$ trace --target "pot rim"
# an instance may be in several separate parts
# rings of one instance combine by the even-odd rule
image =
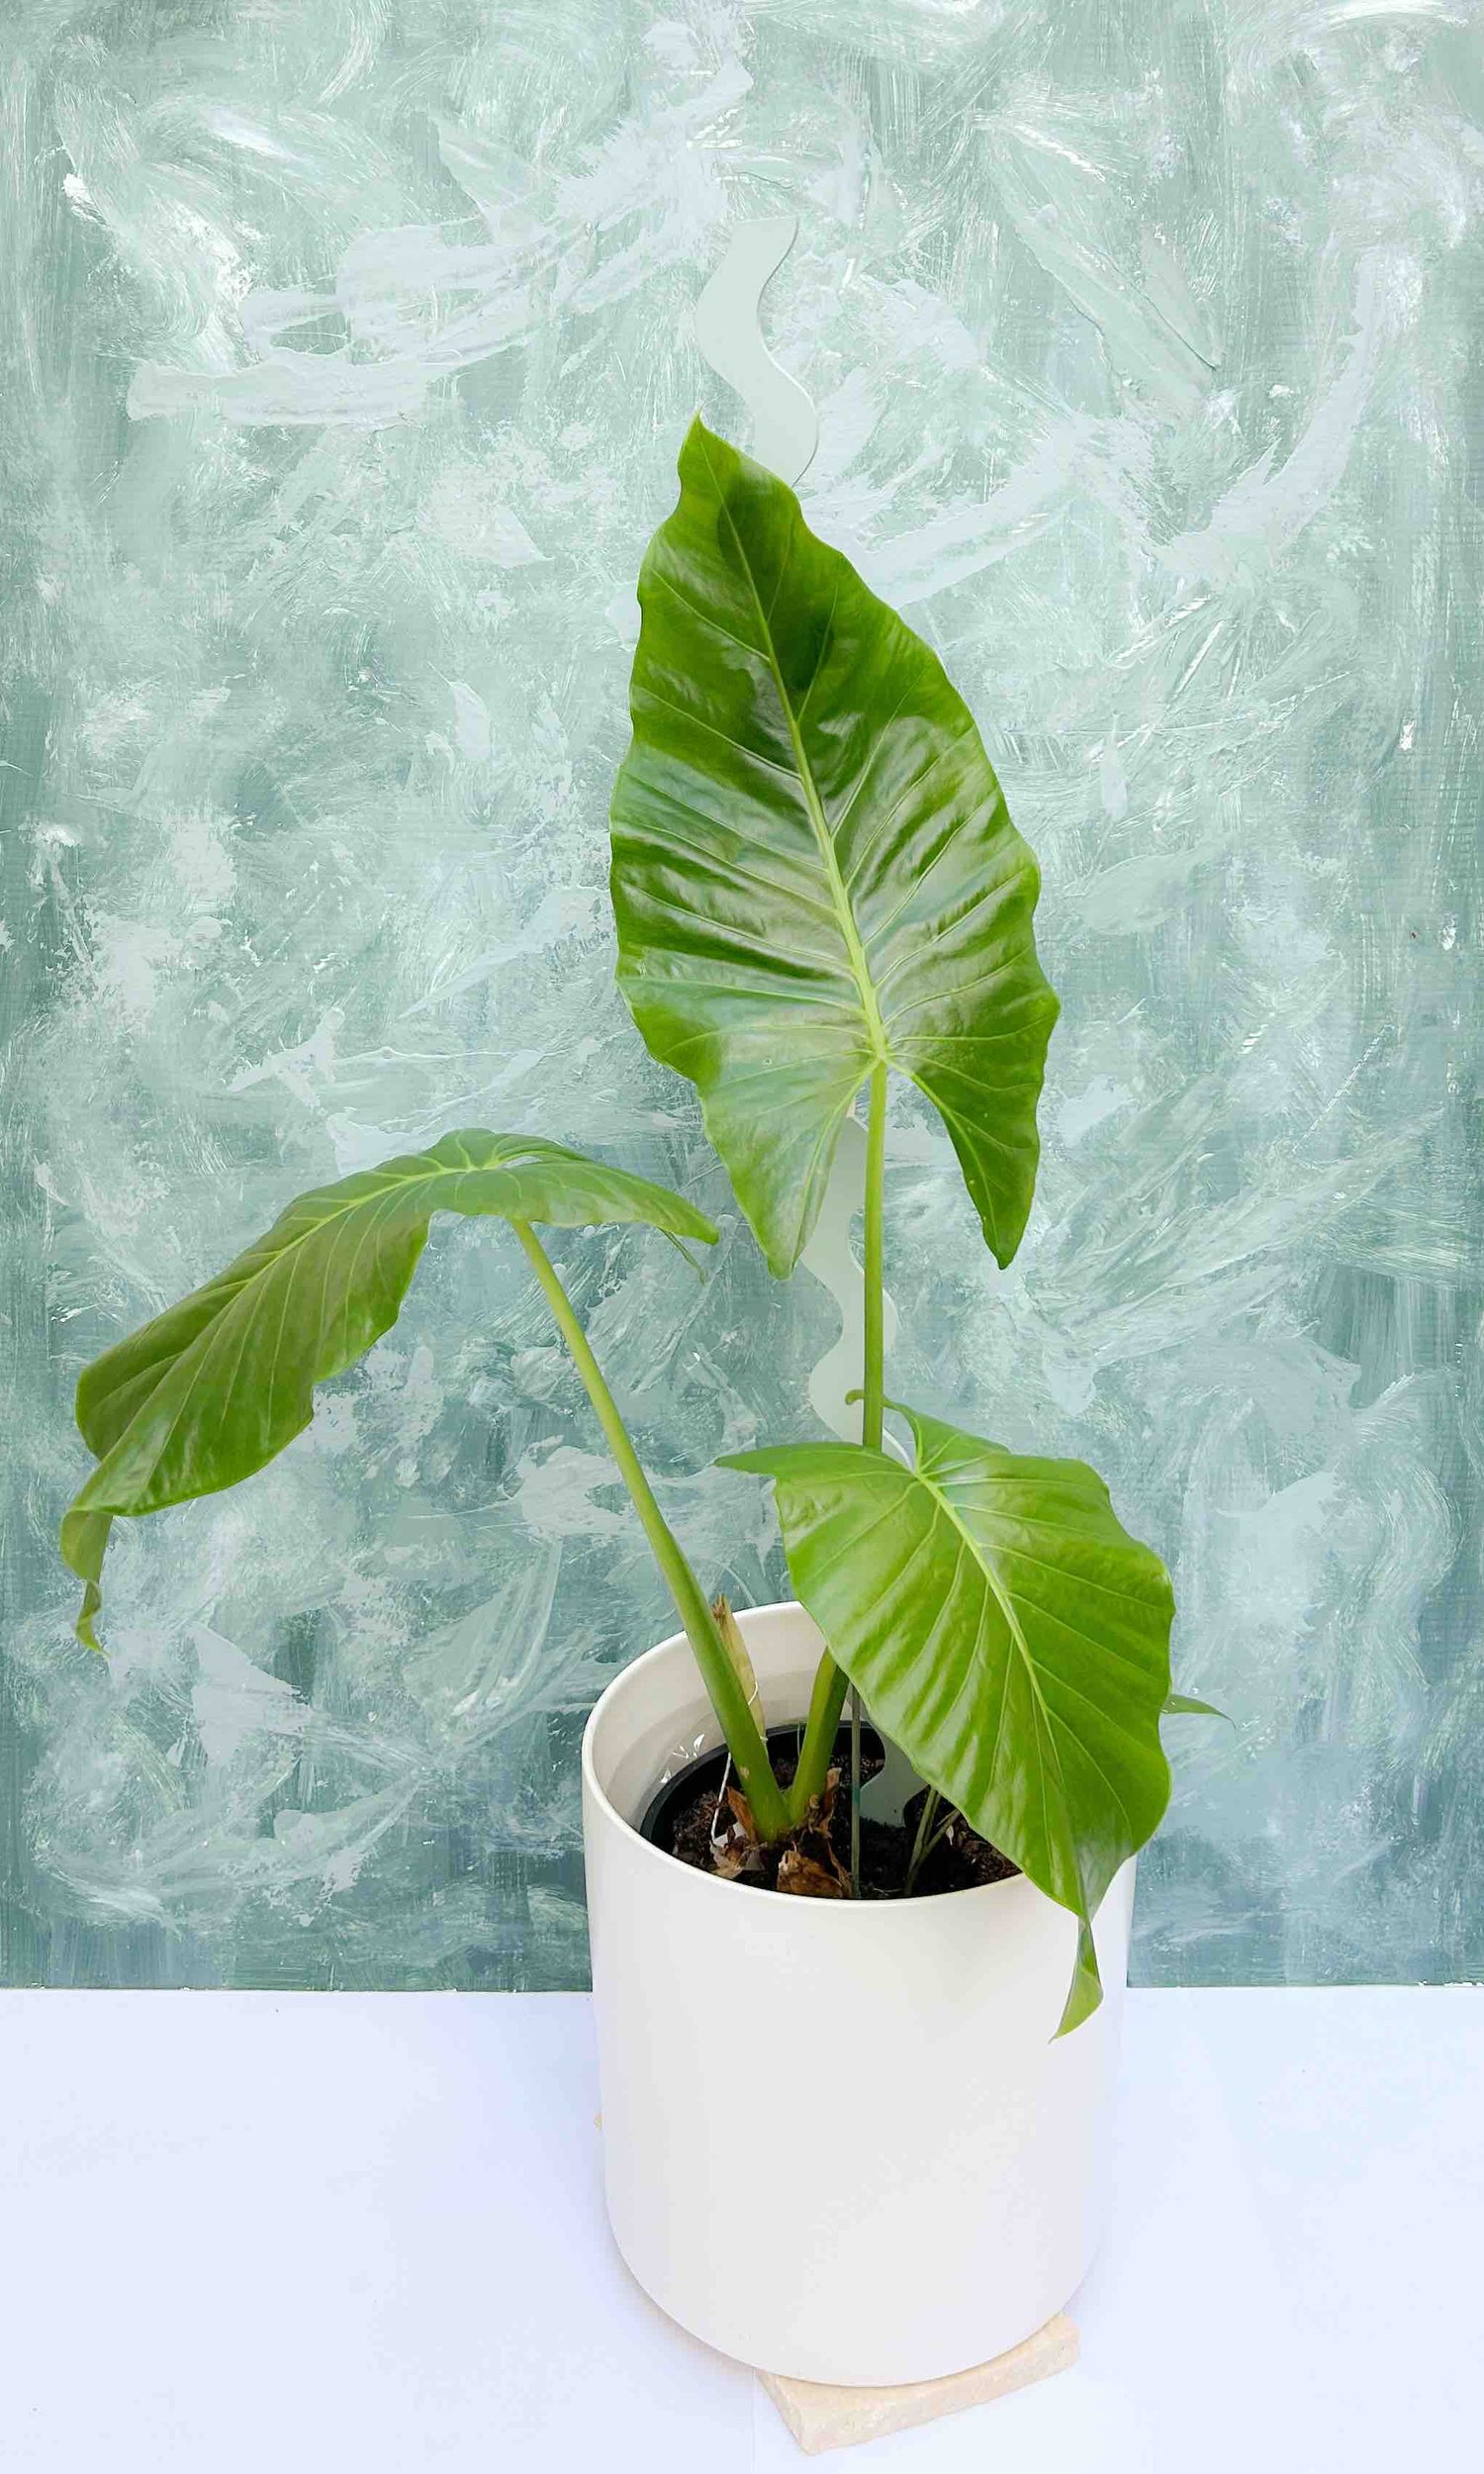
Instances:
[[[727,1880],[686,1864],[642,1835],[610,1802],[597,1775],[593,1749],[600,1718],[607,1699],[637,1668],[690,1645],[683,1630],[652,1646],[613,1674],[587,1717],[581,1745],[581,1773],[584,1786],[607,1824],[619,1831],[648,1859],[681,1872],[702,1893],[742,1893],[777,1905],[779,1893],[751,1883]],[[875,1919],[879,1929],[884,1916],[908,1916],[966,1899],[992,1900],[1027,1889],[1045,1897],[1021,1870],[998,1881],[905,1899],[828,1899],[792,1898],[787,1902],[791,1914],[816,1916],[822,1927],[831,1917],[848,1914]],[[807,1612],[793,1599],[733,1610],[739,1616]]]

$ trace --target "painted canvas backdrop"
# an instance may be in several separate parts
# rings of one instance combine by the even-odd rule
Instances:
[[[904,1103],[891,1131],[889,1280],[902,1314],[894,1387],[1015,1445],[1089,1456],[1178,1576],[1177,1679],[1230,1707],[1237,1726],[1179,1728],[1173,1811],[1142,1869],[1135,1973],[1167,1982],[1477,1975],[1484,1961],[1477,1496],[1480,1269],[1476,1127],[1479,319],[1484,55],[1471,0],[1355,9],[1337,0],[560,0],[473,9],[446,0],[90,6],[23,0],[5,12],[3,840],[5,1530],[4,1976],[15,1983],[556,1986],[584,1978],[575,1746],[603,1675],[670,1619],[592,1424],[512,1249],[496,1228],[438,1226],[401,1328],[324,1397],[313,1431],[240,1493],[130,1527],[113,1549],[106,1665],[75,1648],[53,1524],[87,1463],[68,1406],[84,1359],[216,1268],[300,1189],[464,1122],[568,1137],[683,1186],[726,1224],[704,1285],[661,1242],[631,1233],[564,1244],[566,1268],[676,1522],[707,1578],[754,1599],[785,1587],[762,1488],[710,1469],[714,1454],[808,1426],[807,1380],[840,1324],[818,1282],[772,1286],[701,1140],[689,1089],[649,1065],[612,990],[604,805],[623,748],[634,572],[696,404],[745,443],[744,410],[696,357],[689,311],[741,218],[796,212],[800,238],[765,303],[774,348],[820,409],[807,512],[937,647],[971,702],[1045,874],[1043,949],[1066,1005],[1050,1063],[1041,1198],[1018,1263],[1000,1277],[977,1241],[942,1132]]]

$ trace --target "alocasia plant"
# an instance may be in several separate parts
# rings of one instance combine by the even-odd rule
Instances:
[[[969,713],[932,652],[806,524],[789,489],[696,422],[682,451],[680,504],[654,537],[639,580],[642,624],[632,680],[633,740],[613,793],[611,865],[620,985],[651,1053],[692,1080],[740,1205],[775,1275],[787,1279],[813,1229],[843,1123],[867,1094],[862,1443],[801,1442],[733,1457],[726,1465],[773,1478],[791,1578],[826,1639],[793,1782],[779,1786],[730,1639],[665,1521],[536,1227],[631,1222],[710,1243],[716,1230],[683,1197],[543,1140],[469,1131],[303,1196],[227,1271],[88,1367],[78,1386],[77,1422],[98,1463],[62,1522],[63,1555],[87,1586],[78,1634],[91,1647],[110,1522],[222,1489],[261,1468],[310,1422],[314,1386],[348,1367],[395,1321],[435,1210],[501,1218],[514,1230],[570,1350],[677,1604],[762,1840],[796,1832],[824,1780],[849,1683],[930,1786],[1079,1922],[1077,1965],[1061,2028],[1073,2028],[1100,1999],[1090,1921],[1115,1871],[1157,1829],[1169,1795],[1160,1715],[1202,1707],[1169,1691],[1170,1587],[1160,1559],[1122,1530],[1101,1479],[1082,1463],[1026,1458],[884,1398],[882,1327],[883,1172],[889,1076],[905,1076],[943,1117],[988,1245],[1002,1266],[1016,1253],[1031,1206],[1038,1158],[1036,1111],[1057,1002],[1037,960],[1032,921],[1039,881]],[[911,1432],[910,1465],[883,1449],[888,1406]]]

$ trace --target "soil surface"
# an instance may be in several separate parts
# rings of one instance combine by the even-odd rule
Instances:
[[[665,1852],[696,1868],[765,1888],[820,1897],[851,1896],[848,1737],[842,1735],[829,1784],[803,1827],[787,1843],[762,1849],[751,1834],[749,1810],[733,1785],[720,1798],[714,1786],[701,1787],[692,1798],[674,1800],[654,1840]],[[947,1825],[920,1865],[909,1892],[907,1879],[924,1790],[908,1802],[900,1824],[861,1818],[859,1878],[854,1895],[874,1899],[927,1896],[990,1883],[1013,1875],[1019,1868],[945,1804],[935,1818]],[[783,1786],[791,1782],[796,1764],[792,1744],[769,1744],[774,1771]],[[881,1754],[863,1750],[862,1784],[866,1784],[881,1767]]]
[[[996,1882],[1018,1873],[1019,1867],[979,1834],[956,1811],[951,1818],[940,1808],[939,1821],[947,1819],[947,1827],[919,1868],[911,1895],[930,1895]],[[921,1811],[924,1790],[910,1799],[904,1810],[902,1836],[910,1851]]]

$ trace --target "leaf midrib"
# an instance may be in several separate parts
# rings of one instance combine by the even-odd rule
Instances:
[[[319,1330],[324,1333],[329,1262],[348,1216],[369,1206],[368,1225],[357,1242],[356,1264],[377,1220],[388,1204],[404,1198],[409,1191],[446,1177],[463,1178],[467,1169],[442,1168],[404,1180],[391,1180],[381,1193],[361,1195],[315,1220],[272,1256],[259,1272],[242,1283],[217,1315],[166,1368],[155,1390],[194,1358],[188,1383],[152,1456],[151,1475],[158,1469],[184,1417],[213,1351],[245,1297],[249,1301],[227,1397],[234,1386],[253,1322],[271,1291],[274,1279],[287,1262],[286,1298],[304,1256],[298,1251],[339,1221],[342,1225],[327,1251],[321,1292]],[[128,1440],[128,1427],[87,1482],[93,1484],[116,1449]],[[274,1382],[270,1387],[270,1406],[276,1382],[276,1342]],[[140,1414],[148,1405],[153,1393],[140,1406]]]
[[[1039,1683],[1039,1677],[1011,1599],[996,1574],[987,1550],[960,1516],[952,1499],[919,1463],[912,1473],[968,1546],[1001,1613],[1011,1641],[1021,1661],[1045,1734],[1045,1752],[1039,1763],[1044,1830],[1050,1847],[1047,1807],[1047,1772],[1054,1774],[1062,1822],[1061,1839],[1064,1851],[1070,1847],[1073,1869],[1080,1876],[1074,1831],[1068,1827],[1067,1790],[1056,1749],[1056,1718]],[[1079,1751],[1098,1774],[1132,1835],[1133,1826],[1122,1794],[1090,1747],[1079,1739]],[[1110,1716],[1069,1681],[1066,1687],[1106,1719]],[[1120,1732],[1131,1733],[1116,1720],[1109,1721]]]
[[[194,1358],[190,1380],[153,1460],[157,1467],[187,1408],[208,1357],[245,1298],[250,1299],[245,1329],[286,1265],[285,1306],[306,1248],[340,1221],[341,1226],[357,1212],[368,1211],[368,1224],[357,1247],[357,1262],[367,1237],[390,1201],[394,1204],[422,1189],[448,1181],[461,1181],[474,1167],[467,1163],[420,1170],[415,1176],[388,1179],[379,1192],[363,1192],[303,1222],[264,1262],[235,1285],[219,1309],[185,1347],[168,1360],[154,1361],[161,1369],[157,1380],[92,1475],[90,1485],[168,1377]],[[331,1245],[323,1271],[318,1326],[323,1333]]]
[[[372,1171],[380,1185],[309,1211],[310,1196],[301,1196],[280,1219],[281,1238],[267,1250],[274,1231],[247,1252],[251,1267],[232,1278],[231,1267],[201,1293],[221,1289],[221,1300],[185,1345],[131,1371],[119,1388],[131,1387],[153,1376],[120,1432],[99,1458],[81,1495],[92,1489],[170,1379],[188,1370],[184,1388],[149,1464],[153,1475],[167,1452],[216,1349],[234,1334],[238,1345],[222,1409],[231,1401],[256,1319],[270,1304],[276,1283],[281,1285],[279,1323],[271,1351],[267,1408],[270,1424],[275,1410],[284,1332],[298,1275],[315,1245],[325,1239],[318,1298],[311,1310],[320,1343],[332,1328],[327,1294],[336,1252],[349,1228],[356,1240],[343,1300],[333,1320],[343,1322],[342,1352],[350,1347],[351,1300],[360,1264],[368,1246],[380,1249],[399,1213],[409,1210],[424,1225],[439,1206],[438,1193],[446,1186],[452,1190],[445,1207],[457,1208],[456,1193],[471,1176],[512,1180],[521,1164],[537,1166],[562,1155],[562,1147],[540,1144],[525,1155],[473,1158],[461,1133],[442,1139],[459,1143],[460,1159],[435,1161],[428,1152],[409,1155],[418,1165],[405,1174]],[[498,1208],[487,1216],[510,1218],[512,1213]]]
[[[776,649],[769,614],[764,610],[756,578],[708,449],[703,442],[702,449],[723,520],[731,533],[742,572],[746,578],[764,643],[765,652],[788,726],[800,787],[830,892],[832,904],[860,999],[871,1045],[872,1063],[890,1062],[886,1036],[863,942],[854,917],[828,821],[817,790]]]
[[[222,1303],[183,1348],[165,1352],[136,1370],[126,1379],[132,1383],[156,1367],[162,1369],[153,1389],[205,1340],[215,1335],[246,1292],[256,1288],[259,1282],[268,1282],[287,1259],[297,1265],[299,1250],[338,1219],[373,1202],[379,1205],[389,1192],[403,1191],[428,1174],[420,1171],[418,1179],[392,1180],[377,1193],[364,1192],[322,1214],[306,1217],[269,1253],[262,1253],[266,1240],[260,1238],[246,1253],[261,1253],[263,1259],[233,1279],[230,1268],[193,1294],[209,1295],[214,1288],[223,1290]],[[432,1171],[433,1175],[464,1173],[449,1171]],[[304,1197],[289,1210],[299,1210]],[[110,1445],[106,1460],[116,1447]]]
[[[995,1573],[982,1543],[962,1519],[952,1499],[919,1462],[910,1475],[923,1486],[968,1547],[999,1608],[1011,1643],[1021,1662],[1047,1735],[1048,1751],[1064,1815],[1064,1839],[1067,1835],[1065,1828],[1066,1788],[1055,1753],[1052,1715],[1041,1688],[1035,1665],[1026,1643],[1012,1601]]]

